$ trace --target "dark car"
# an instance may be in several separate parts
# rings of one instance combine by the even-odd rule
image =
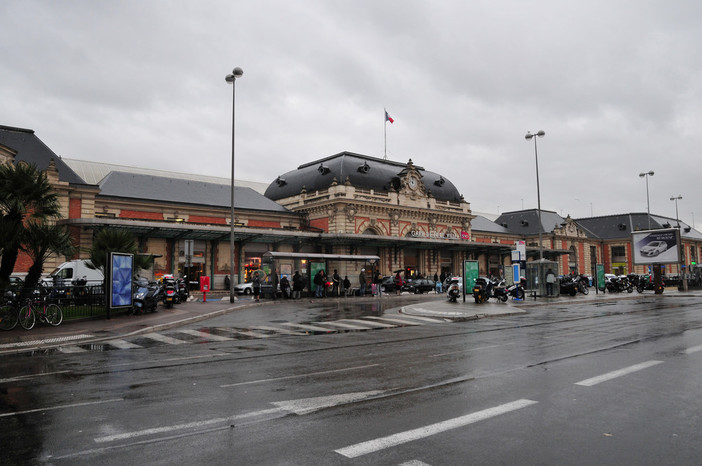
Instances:
[[[395,280],[394,282],[394,277],[386,277],[381,281],[381,285],[384,292],[394,292],[396,289]]]
[[[414,279],[407,282],[407,286],[406,289],[403,285],[403,289],[416,294],[419,294],[436,290],[436,284],[434,280],[428,279]]]

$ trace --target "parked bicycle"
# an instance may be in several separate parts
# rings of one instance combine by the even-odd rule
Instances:
[[[63,319],[63,312],[60,306],[54,303],[48,303],[48,296],[44,296],[40,298],[28,298],[25,305],[19,311],[19,322],[23,329],[29,330],[34,327],[37,317],[41,322],[45,322],[53,326],[59,326]]]
[[[0,329],[5,330],[11,330],[15,328],[19,319],[18,311],[15,300],[16,296],[13,291],[7,291],[3,297],[2,305],[0,305]]]

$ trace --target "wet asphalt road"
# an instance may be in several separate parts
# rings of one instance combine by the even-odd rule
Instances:
[[[585,305],[577,301],[530,308],[527,315],[458,322],[403,316],[391,304],[303,302],[241,311],[187,327],[95,345],[4,357],[0,365],[0,464],[50,463],[55,464],[133,463],[166,464],[698,464],[702,454],[700,383],[702,379],[702,306],[697,298],[643,295],[633,300]]]

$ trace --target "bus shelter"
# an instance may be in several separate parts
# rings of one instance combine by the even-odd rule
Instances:
[[[543,260],[526,263],[526,277],[527,281],[526,290],[529,294],[533,294],[535,296],[548,296],[546,278],[547,274],[551,271],[555,277],[555,281],[553,285],[553,290],[550,296],[559,296],[560,290],[558,278],[558,263],[553,261]]]

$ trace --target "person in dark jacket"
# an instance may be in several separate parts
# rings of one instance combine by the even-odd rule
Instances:
[[[260,301],[261,283],[258,272],[254,272],[252,283],[254,298],[256,302]]]
[[[304,280],[297,270],[295,272],[292,279],[293,283],[293,299],[300,299],[301,293],[304,289],[305,285]]]

